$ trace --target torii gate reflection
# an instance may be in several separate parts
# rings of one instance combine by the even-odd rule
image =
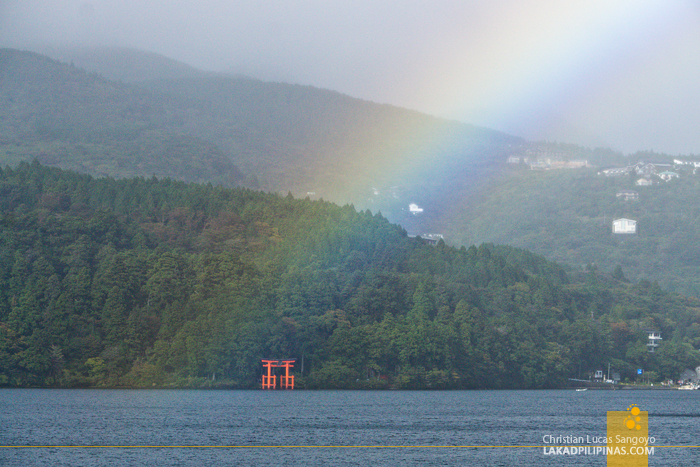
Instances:
[[[289,374],[289,370],[294,366],[296,359],[272,360],[262,359],[263,368],[267,369],[267,374],[262,374],[262,389],[276,389],[276,380],[277,376],[272,374],[272,368],[285,368],[285,375],[280,375],[280,389],[294,389],[294,376]]]

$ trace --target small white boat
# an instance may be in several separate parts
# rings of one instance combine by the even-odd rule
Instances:
[[[700,385],[699,385],[695,383],[688,383],[684,385],[683,385],[678,388],[680,390],[698,390],[700,389]]]
[[[576,391],[578,392],[587,391],[587,388],[577,388]]]

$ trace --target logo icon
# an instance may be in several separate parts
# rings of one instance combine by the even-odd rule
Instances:
[[[607,466],[634,467],[648,466],[648,455],[653,453],[653,447],[649,446],[648,423],[648,412],[640,409],[636,404],[632,404],[625,411],[607,411]]]
[[[641,411],[639,407],[635,404],[631,404],[627,410],[629,413],[625,420],[625,426],[630,430],[641,430],[642,426],[639,424],[642,422]]]

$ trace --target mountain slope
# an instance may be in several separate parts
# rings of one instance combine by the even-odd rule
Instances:
[[[123,68],[127,79],[148,90],[139,105],[156,109],[165,107],[158,99],[169,98],[173,105],[165,106],[167,115],[158,115],[148,121],[156,128],[179,132],[215,145],[230,156],[232,161],[249,176],[257,178],[262,189],[314,196],[342,202],[351,202],[400,217],[411,199],[418,200],[437,185],[435,173],[474,172],[475,167],[492,164],[510,146],[522,140],[498,132],[435,118],[412,111],[364,101],[335,92],[306,86],[264,82],[240,77],[193,72],[179,64],[154,54],[125,50],[99,49],[89,52],[89,59],[80,60],[87,52],[63,53],[93,71],[117,78],[113,70]]]
[[[606,177],[594,169],[539,171],[523,170],[502,171],[498,176],[486,181],[479,197],[472,198],[471,203],[453,206],[439,222],[454,243],[494,242],[528,249],[580,270],[588,265],[609,273],[619,267],[630,281],[657,281],[665,289],[700,297],[700,249],[696,243],[700,232],[700,212],[692,200],[700,199],[700,177],[690,168],[673,168],[681,177],[665,182],[655,175],[653,186],[635,186],[638,176]],[[633,235],[612,234],[612,221],[618,218],[629,218],[637,221],[638,232]],[[638,199],[626,200],[616,195],[623,190],[637,192]]]
[[[381,105],[349,97],[336,92],[304,86],[223,77],[161,81],[147,84],[154,89],[190,100],[201,109],[186,124],[188,130],[229,150],[242,168],[265,179],[270,190],[286,189],[301,195],[310,190],[332,200],[360,202],[370,197],[373,187],[384,189],[394,185],[411,186],[428,170],[441,170],[446,163],[461,165],[480,164],[492,158],[492,151],[500,152],[504,146],[519,140],[500,133],[442,120],[388,105]]]
[[[210,74],[185,64],[156,53],[134,49],[117,47],[99,47],[95,48],[78,47],[74,48],[49,48],[41,51],[41,53],[61,62],[71,64],[76,67],[98,74],[109,80],[131,83],[161,79],[175,79],[201,77]]]
[[[122,177],[135,175],[171,177],[176,179],[236,185],[244,178],[234,165],[226,153],[212,143],[176,130],[168,123],[181,106],[174,100],[150,91],[106,80],[100,77],[33,53],[2,49],[0,53],[0,156],[5,164],[35,158],[50,164],[94,174]]]
[[[563,144],[529,143],[503,134],[310,87],[203,73],[155,54],[109,49],[93,52],[90,64],[103,71],[122,66],[139,86],[114,82],[35,54],[6,50],[0,52],[0,162],[7,164],[34,158],[44,163],[93,174],[119,177],[155,175],[190,181],[245,185],[315,199],[322,198],[371,209],[402,225],[411,233],[440,232],[452,244],[504,243],[527,248],[579,269],[590,263],[608,272],[620,265],[630,280],[658,280],[663,286],[687,294],[700,295],[699,270],[693,245],[695,214],[680,207],[670,210],[647,198],[636,207],[618,204],[612,191],[631,186],[600,181],[587,172],[522,173],[503,171],[508,156],[583,159],[597,165],[629,162],[623,155],[607,150],[591,150]],[[644,231],[632,240],[620,241],[609,234],[609,216],[637,216]],[[698,195],[690,188],[676,198],[664,195],[663,203],[679,204]],[[407,208],[413,202],[425,210],[416,215]],[[651,153],[639,157],[659,157]]]

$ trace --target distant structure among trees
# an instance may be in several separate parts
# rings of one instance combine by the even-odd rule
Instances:
[[[612,232],[615,234],[633,234],[637,233],[637,222],[634,220],[623,218],[615,219],[612,224]]]
[[[410,205],[409,203],[409,211],[413,214],[418,214],[423,212],[425,210],[414,203],[411,203]]]
[[[638,200],[639,198],[639,193],[635,191],[631,190],[621,190],[616,193],[616,197],[619,199],[626,201],[631,201]]]
[[[679,178],[679,177],[678,173],[670,171],[665,171],[658,174],[657,174],[661,179],[665,181],[669,181],[674,178]]]
[[[659,343],[662,339],[659,331],[648,331],[648,341],[647,345],[648,349],[649,352],[653,353],[658,346],[659,348]]]
[[[569,169],[575,169],[592,167],[588,160],[567,160],[548,157],[528,157],[510,156],[507,160],[507,164],[518,164],[522,163],[528,166],[533,170],[546,170]]]

